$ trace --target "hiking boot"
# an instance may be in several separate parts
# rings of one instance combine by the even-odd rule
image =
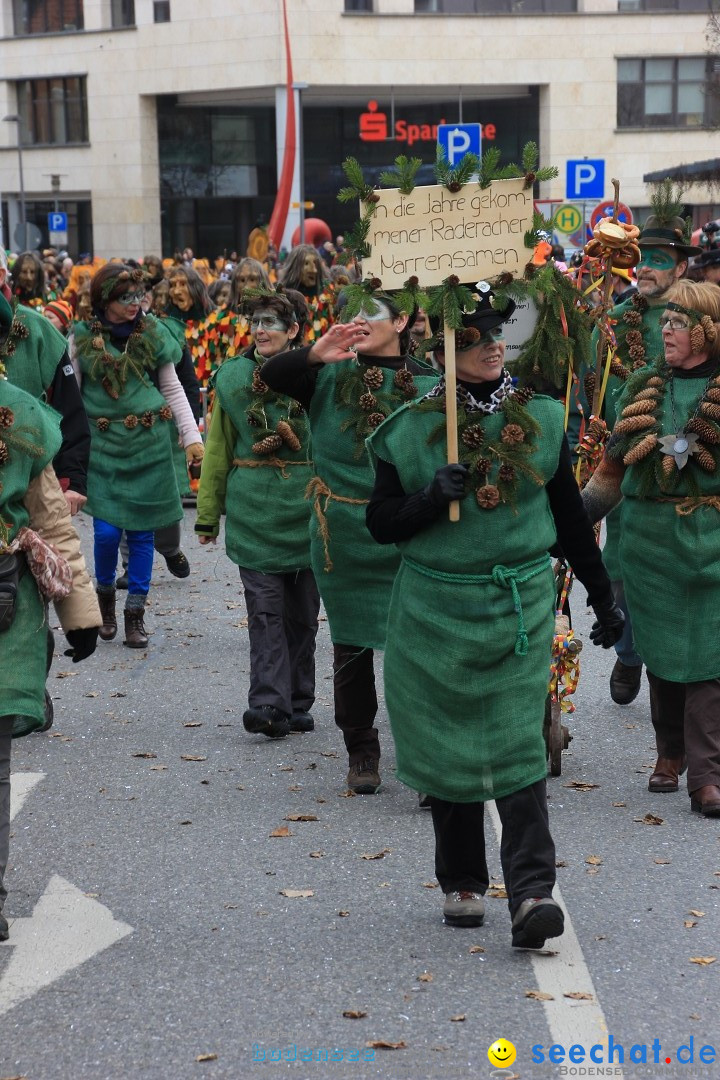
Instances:
[[[110,590],[96,590],[102,621],[102,625],[99,630],[99,637],[105,641],[110,641],[114,639],[117,633],[117,620],[115,608],[116,602],[116,592],[114,588]]]
[[[178,551],[175,555],[165,556],[166,565],[171,574],[178,578],[183,579],[188,577],[190,573],[190,565],[188,560],[182,551]]]
[[[465,890],[446,893],[443,908],[444,921],[449,925],[463,927],[477,927],[483,925],[485,909],[483,894]]]
[[[640,690],[642,674],[642,665],[636,666],[628,666],[618,659],[615,664],[610,677],[610,692],[612,700],[618,704],[624,705],[629,704],[636,699]]]
[[[348,788],[356,794],[375,794],[379,789],[381,782],[379,771],[379,759],[368,758],[359,762],[351,763],[347,777]]]
[[[146,648],[148,644],[148,637],[144,625],[144,607],[126,607],[124,611],[125,637],[124,643],[127,647],[134,648]]]
[[[121,575],[117,577],[115,585],[116,589],[124,590],[128,590],[128,578],[127,567],[123,565],[123,571]]]
[[[4,916],[0,912],[0,941],[8,940],[9,936],[9,928],[8,923]]]
[[[292,714],[289,723],[291,732],[310,732],[315,730],[314,718],[308,712],[297,712]]]
[[[257,707],[250,707],[243,713],[243,724],[246,731],[255,734],[262,734],[271,739],[277,739],[286,737],[291,729],[289,716],[273,706],[265,705]]]
[[[518,948],[539,949],[544,946],[546,939],[561,936],[564,929],[564,914],[558,903],[553,898],[529,898],[521,903],[512,921],[512,946]]]

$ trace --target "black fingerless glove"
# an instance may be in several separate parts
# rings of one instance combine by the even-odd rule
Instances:
[[[435,508],[442,509],[454,501],[464,499],[467,493],[465,485],[468,474],[468,466],[463,464],[449,464],[441,467],[437,470],[433,479],[424,490],[424,494]]]
[[[73,663],[78,663],[93,654],[96,648],[98,635],[98,627],[90,627],[92,628],[76,629],[67,631],[66,638],[71,647],[70,649],[65,651],[64,656],[72,657]]]
[[[614,603],[608,603],[603,605],[599,605],[594,608],[597,619],[593,624],[591,629],[590,638],[594,645],[599,645],[607,649],[615,645],[622,635],[625,623],[625,616],[622,610]]]

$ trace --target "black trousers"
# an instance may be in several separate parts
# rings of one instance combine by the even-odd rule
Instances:
[[[511,916],[524,900],[533,897],[551,897],[556,878],[554,843],[549,829],[545,779],[497,800],[496,804],[502,825],[501,862]],[[443,892],[468,891],[485,894],[489,883],[484,831],[484,802],[454,803],[432,797],[431,809],[436,842],[435,869],[437,878]]]
[[[378,708],[375,680],[373,650],[353,645],[333,644],[334,696],[335,720],[343,735],[351,766],[369,758],[380,759],[380,748],[378,732],[373,725]]]
[[[687,777],[688,791],[692,793],[701,787],[708,785],[720,786],[720,680],[716,679],[685,684],[670,682],[647,671],[650,691],[651,718],[655,731],[658,756],[673,758],[687,757],[688,772]]]

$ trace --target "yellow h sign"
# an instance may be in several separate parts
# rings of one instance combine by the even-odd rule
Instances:
[[[554,227],[559,232],[569,235],[580,229],[583,223],[583,216],[581,210],[575,205],[570,203],[566,203],[561,205],[555,213],[553,220]]]

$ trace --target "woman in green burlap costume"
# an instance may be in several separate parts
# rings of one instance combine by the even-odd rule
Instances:
[[[69,509],[50,463],[61,443],[58,414],[4,379],[0,360],[0,670],[2,674],[0,681],[0,941],[8,938],[8,925],[2,911],[7,894],[3,881],[9,850],[11,739],[41,728],[45,722],[45,697],[47,621],[46,606],[25,557],[7,548],[27,536],[19,531],[28,528],[39,531],[44,538],[54,543],[71,565],[73,588],[69,596],[55,604],[75,662],[88,656],[94,651],[100,617],[94,592],[84,566],[78,537],[72,526]],[[14,599],[14,616],[8,617]]]
[[[691,807],[708,816],[720,816],[720,663],[714,629],[720,604],[720,530],[717,517],[720,507],[720,293],[714,285],[682,281],[670,289],[661,321],[665,358],[630,378],[617,405],[619,414],[603,462],[582,496],[593,519],[598,520],[622,499],[620,561],[637,644],[647,668],[658,757],[648,790],[663,793],[678,791],[679,776],[687,766]]]
[[[116,636],[115,583],[119,545],[123,530],[128,534],[128,594],[125,611],[125,645],[143,649],[148,643],[143,620],[145,601],[149,590],[153,556],[153,532],[181,519],[182,508],[172,463],[172,443],[169,421],[176,418],[188,460],[202,460],[203,450],[200,434],[174,368],[182,351],[152,315],[143,315],[140,304],[144,296],[141,271],[119,264],[107,264],[93,278],[90,291],[95,319],[75,327],[76,350],[82,378],[82,390],[92,432],[86,511],[93,516],[95,566],[103,623],[101,638],[111,640]]]
[[[368,527],[380,543],[397,543],[403,560],[392,592],[385,659],[386,700],[397,753],[397,777],[429,796],[436,838],[436,874],[445,895],[444,916],[453,925],[481,925],[484,916],[483,895],[489,885],[483,834],[484,802],[495,799],[503,826],[501,854],[516,947],[538,947],[563,931],[562,911],[551,897],[555,876],[555,851],[548,825],[545,786],[547,756],[542,731],[554,628],[554,582],[548,550],[558,539],[577,576],[587,588],[598,618],[592,639],[610,647],[623,622],[612,602],[609,581],[573,476],[560,403],[516,389],[503,365],[505,352],[502,324],[515,310],[511,300],[502,312],[493,308],[490,286],[481,282],[474,312],[463,315],[464,330],[456,334],[460,464],[446,465],[445,381],[422,400],[405,406],[381,425],[367,443],[377,464],[376,484],[367,514]],[[463,498],[459,523],[449,522],[447,504]],[[435,355],[444,362],[444,342],[438,339]]]
[[[399,563],[398,553],[376,546],[364,526],[365,507],[372,491],[373,476],[364,445],[365,438],[397,407],[430,389],[438,381],[432,370],[408,356],[409,329],[415,319],[399,309],[391,297],[370,288],[365,306],[350,323],[337,323],[311,346],[275,357],[262,368],[262,377],[273,389],[295,398],[308,410],[313,443],[314,476],[309,491],[314,511],[310,529],[312,565],[329,621],[334,653],[334,693],[335,719],[342,732],[349,758],[348,786],[357,793],[375,793],[380,785],[379,771],[380,743],[374,724],[377,706],[372,650],[384,649],[390,592]]]
[[[210,381],[216,394],[199,489],[197,531],[201,544],[215,543],[222,514],[226,514],[225,543],[228,557],[238,565],[246,599],[250,648],[250,689],[243,724],[247,731],[278,739],[294,731],[312,731],[315,725],[310,711],[315,701],[315,642],[318,626],[319,596],[310,565],[309,523],[310,509],[304,493],[312,475],[309,422],[300,404],[269,389],[260,376],[260,368],[271,355],[288,350],[299,339],[309,311],[302,295],[289,290],[282,294],[256,296],[245,303],[255,344],[246,354],[225,361]]]

